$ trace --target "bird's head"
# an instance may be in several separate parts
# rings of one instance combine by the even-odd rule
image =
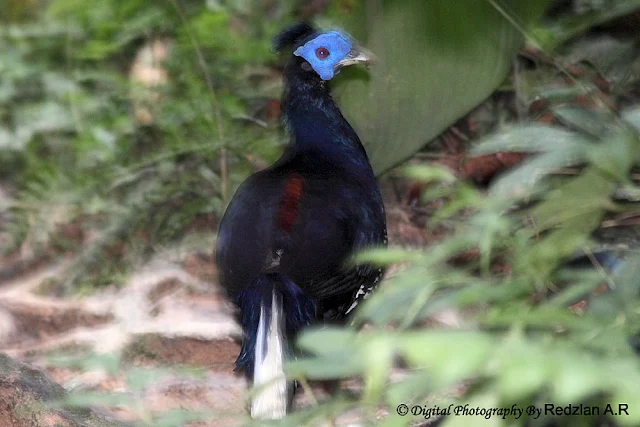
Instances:
[[[306,69],[315,71],[321,79],[326,81],[332,79],[343,67],[358,64],[369,64],[373,58],[372,54],[356,44],[348,35],[339,31],[318,32],[308,24],[303,23],[287,29],[276,38],[275,45],[277,51],[288,45],[293,45],[297,48],[292,54],[303,59],[301,66]]]

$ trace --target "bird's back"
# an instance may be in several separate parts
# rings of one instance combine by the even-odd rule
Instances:
[[[352,295],[362,283],[370,281],[374,271],[365,267],[355,268],[347,266],[348,258],[359,248],[384,244],[384,214],[377,185],[371,186],[372,171],[368,177],[356,174],[316,153],[302,153],[280,162],[268,169],[252,176],[238,189],[221,223],[218,239],[217,257],[223,286],[232,297],[245,289],[253,279],[277,262],[277,271],[287,276],[311,297],[321,302],[343,295]]]

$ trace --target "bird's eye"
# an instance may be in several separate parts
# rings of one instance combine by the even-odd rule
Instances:
[[[329,57],[329,53],[328,49],[324,47],[321,47],[316,50],[316,55],[319,59],[323,60]]]

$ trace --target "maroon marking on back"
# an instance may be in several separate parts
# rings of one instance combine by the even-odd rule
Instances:
[[[298,175],[291,175],[285,183],[283,191],[283,196],[280,202],[280,205],[277,217],[280,228],[287,232],[291,232],[298,216],[300,200],[303,192],[304,183],[304,179]]]

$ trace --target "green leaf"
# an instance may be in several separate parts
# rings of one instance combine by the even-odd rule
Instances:
[[[581,77],[579,86],[589,89],[593,97],[597,96],[597,87],[593,87],[592,78],[600,74],[609,82],[615,95],[626,90],[637,82],[640,77],[637,72],[640,68],[640,59],[636,53],[636,47],[634,41],[630,39],[616,37],[608,32],[597,32],[588,34],[572,41],[562,48],[566,64],[575,64],[580,63],[589,67],[587,74]]]
[[[585,137],[570,131],[555,127],[532,124],[514,127],[507,127],[492,135],[482,140],[473,147],[471,154],[476,156],[504,152],[552,152],[558,150],[566,150],[577,151],[581,150],[588,141]]]
[[[567,226],[572,225],[578,230],[592,230],[602,217],[604,210],[613,207],[609,197],[613,189],[613,183],[603,177],[601,173],[594,168],[589,168],[580,175],[551,192],[545,201],[533,208],[530,213],[533,219],[536,230],[541,231],[557,225]]]
[[[415,274],[410,274],[394,277],[387,280],[384,287],[379,289],[360,306],[357,307],[356,314],[356,323],[361,322],[366,319],[377,325],[383,325],[396,320],[404,320],[409,313],[410,309],[419,308],[414,305],[419,303],[430,295],[435,289],[435,278],[422,268],[412,268],[411,271]],[[403,307],[403,311],[399,311],[393,307]]]
[[[395,344],[391,337],[386,335],[374,337],[367,342],[363,352],[364,378],[365,384],[363,400],[370,404],[374,404],[378,402],[387,383],[388,379],[393,363],[395,352]]]
[[[606,380],[605,374],[602,371],[602,365],[596,360],[591,359],[587,356],[568,352],[558,354],[556,360],[558,366],[551,379],[553,390],[554,400],[557,399],[558,404],[567,404],[585,399],[597,392]]]
[[[560,168],[578,164],[583,161],[586,154],[586,147],[577,145],[562,147],[557,149],[537,156],[525,162],[514,169],[504,174],[492,183],[490,190],[490,194],[496,196],[512,198],[525,198],[530,196],[538,189],[537,184],[550,173],[556,171]]]
[[[301,349],[319,354],[323,354],[330,353],[341,350],[353,343],[357,338],[357,334],[353,330],[334,327],[327,327],[321,329],[307,330],[298,338],[297,344]]]
[[[605,111],[587,109],[579,106],[569,105],[560,105],[552,108],[554,116],[568,126],[577,130],[581,131],[594,138],[601,138],[619,128],[617,124],[615,116]]]
[[[346,117],[355,127],[368,152],[375,171],[380,174],[408,157],[472,109],[487,97],[503,82],[523,41],[522,35],[490,2],[459,0],[410,0],[377,2],[358,1],[345,26],[360,42],[377,56],[379,60],[371,67],[368,79],[361,70],[347,69],[342,73],[352,78],[338,79],[336,90],[337,99]],[[496,3],[514,19],[526,27],[537,20],[548,4],[545,0],[530,2],[503,0]]]
[[[444,167],[421,165],[411,165],[404,168],[404,173],[407,177],[425,182],[438,182],[451,183],[457,180],[456,176],[451,170]]]
[[[578,299],[583,298],[591,293],[599,285],[603,282],[603,278],[601,272],[593,272],[590,277],[583,277],[582,282],[575,283],[565,289],[546,302],[546,305],[554,307],[566,307],[578,301]]]
[[[531,327],[553,329],[568,329],[588,330],[599,327],[599,322],[590,317],[579,318],[563,307],[559,308],[542,306],[534,309],[521,304],[516,305],[514,304],[502,309],[496,309],[484,317],[483,323],[488,326],[502,326],[506,327],[515,324]]]
[[[433,390],[433,386],[430,382],[430,375],[428,372],[420,371],[416,371],[414,375],[409,376],[401,382],[391,385],[387,393],[388,404],[392,407],[397,407],[398,404],[405,403],[411,407],[414,404],[419,404],[422,398]]]
[[[3,127],[0,127],[0,152],[5,151],[22,151],[25,147],[28,140],[24,135],[20,137],[7,129]]]
[[[65,107],[58,103],[51,101],[28,105],[17,112],[16,123],[16,132],[18,136],[49,132],[74,131],[74,126],[71,117],[71,113]]]
[[[354,257],[354,262],[361,263],[368,262],[377,265],[388,265],[402,262],[415,261],[421,259],[423,255],[419,251],[405,249],[398,247],[394,247],[390,248],[373,249],[362,251]]]
[[[514,400],[522,399],[534,394],[543,387],[550,378],[552,371],[547,361],[537,348],[533,348],[521,342],[513,342],[505,347],[496,365],[497,387],[501,394],[505,399]]]
[[[620,132],[608,138],[603,139],[590,153],[590,157],[591,163],[617,182],[626,182],[629,178],[629,173],[632,166],[640,161],[640,140],[638,134],[634,132]]]
[[[324,354],[314,358],[299,359],[286,364],[285,369],[287,376],[295,378],[303,376],[312,379],[333,379],[349,377],[360,374],[363,369],[359,356],[350,352],[344,351]],[[351,348],[345,350],[352,350]]]
[[[640,411],[635,410],[631,410],[631,408],[636,408],[640,407],[640,394],[637,389],[635,390],[621,391],[613,395],[610,401],[613,412],[618,414],[619,404],[624,404],[628,405],[628,415],[622,413],[615,417],[616,421],[619,421],[621,425],[632,426],[637,426],[640,422]]]
[[[638,132],[640,132],[640,107],[634,107],[626,110],[621,113],[622,118],[626,121]]]
[[[409,364],[414,366],[427,369],[439,385],[448,384],[465,379],[477,372],[487,360],[494,346],[494,340],[486,335],[480,333],[456,331],[430,331],[419,333],[408,333],[402,337],[401,350]]]

